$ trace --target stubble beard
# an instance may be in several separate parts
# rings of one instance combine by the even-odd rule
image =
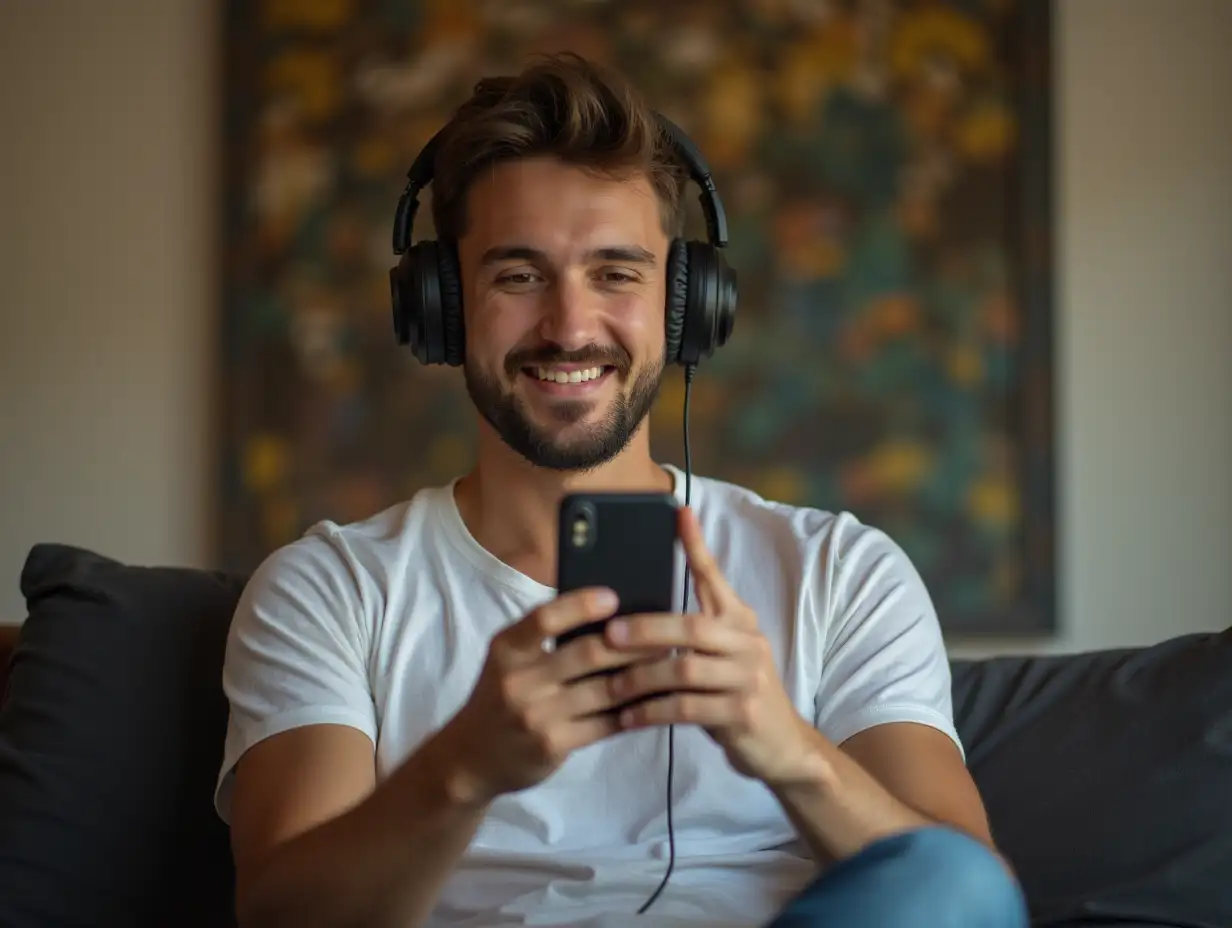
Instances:
[[[661,386],[665,367],[664,361],[645,367],[636,373],[626,389],[618,393],[602,416],[592,423],[580,424],[593,412],[594,400],[559,400],[550,404],[542,418],[551,421],[536,422],[519,396],[496,376],[479,370],[468,360],[464,366],[466,389],[478,412],[509,447],[535,466],[558,471],[583,472],[593,470],[612,460],[625,449],[650,412]],[[521,365],[513,365],[516,377]],[[609,376],[621,376],[618,370]],[[568,430],[567,438],[560,435]]]

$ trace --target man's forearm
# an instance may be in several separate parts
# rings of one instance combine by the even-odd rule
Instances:
[[[373,928],[410,928],[424,923],[445,883],[479,826],[487,805],[475,800],[448,761],[448,752],[439,735],[428,741],[366,799],[347,812],[299,836],[277,850],[238,901],[240,926],[294,926],[304,928],[363,925]]]
[[[852,758],[819,733],[812,731],[814,749],[806,769],[791,783],[771,786],[788,816],[819,862],[829,863],[854,854],[873,842],[893,834],[936,823],[898,800]]]

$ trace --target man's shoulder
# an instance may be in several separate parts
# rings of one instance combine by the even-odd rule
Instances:
[[[765,535],[769,534],[813,544],[842,539],[847,544],[854,537],[882,534],[874,527],[863,523],[851,511],[771,499],[748,487],[724,479],[707,476],[693,476],[696,504],[700,518],[732,532]]]
[[[746,486],[709,476],[694,477],[694,501],[707,541],[730,556],[742,559],[757,551],[772,552],[776,561],[793,560],[805,575],[830,583],[842,575],[888,569],[894,574],[911,573],[915,570],[905,550],[883,529],[865,522],[853,511],[773,500]]]
[[[421,547],[424,529],[432,523],[446,487],[429,487],[418,491],[411,497],[392,504],[363,518],[345,522],[323,519],[312,524],[298,537],[271,552],[253,575],[271,579],[294,577],[321,580],[344,577],[352,583],[361,575],[384,576],[392,564],[405,563],[410,549]]]

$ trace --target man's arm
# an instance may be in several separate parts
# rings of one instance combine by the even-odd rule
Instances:
[[[464,797],[440,734],[427,742],[381,785],[376,786],[373,745],[363,732],[340,725],[313,725],[269,737],[248,750],[237,765],[231,801],[232,843],[237,872],[237,908],[239,925],[267,928],[356,925],[405,928],[422,924],[433,907],[441,888],[482,821],[483,806]]]
[[[775,790],[780,802],[819,862],[828,863],[855,853],[874,841],[906,830],[936,824],[951,826],[973,837],[996,852],[983,804],[958,748],[947,734],[924,725],[907,722],[879,725],[856,734],[837,747],[816,731],[809,733],[815,747],[812,775]]]
[[[438,732],[377,786],[374,745],[379,727],[368,674],[380,600],[345,542],[335,531],[314,532],[271,555],[254,573],[240,599],[230,629],[222,682],[231,708],[216,801],[220,814],[230,826],[237,873],[237,914],[243,926],[415,925],[430,910],[446,877],[477,828],[482,813],[451,790],[453,755],[441,748],[448,736]]]
[[[995,850],[984,806],[964,759],[953,722],[950,666],[936,612],[923,580],[903,550],[885,534],[862,526],[849,517],[838,518],[822,555],[822,575],[828,579],[828,607],[822,679],[816,697],[817,717],[804,727],[815,758],[814,775],[779,792],[782,804],[819,859],[841,858],[888,834],[932,824],[950,825]]]

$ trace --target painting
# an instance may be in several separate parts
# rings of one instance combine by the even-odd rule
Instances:
[[[534,52],[570,50],[619,68],[699,144],[712,167],[730,219],[729,260],[740,276],[740,302],[733,340],[697,371],[690,409],[694,472],[746,485],[770,499],[853,514],[891,534],[924,576],[948,636],[1045,634],[1056,628],[1049,4],[1032,0],[376,0],[234,0],[226,5],[222,302],[218,381],[217,560],[229,570],[247,570],[318,520],[355,521],[465,470],[471,459],[474,419],[458,369],[422,366],[394,340],[388,289],[393,213],[411,161],[481,76],[515,71]],[[669,371],[651,417],[656,455],[680,464],[683,378]],[[417,218],[416,239],[434,235],[426,207]],[[705,236],[696,210],[688,234]]]

